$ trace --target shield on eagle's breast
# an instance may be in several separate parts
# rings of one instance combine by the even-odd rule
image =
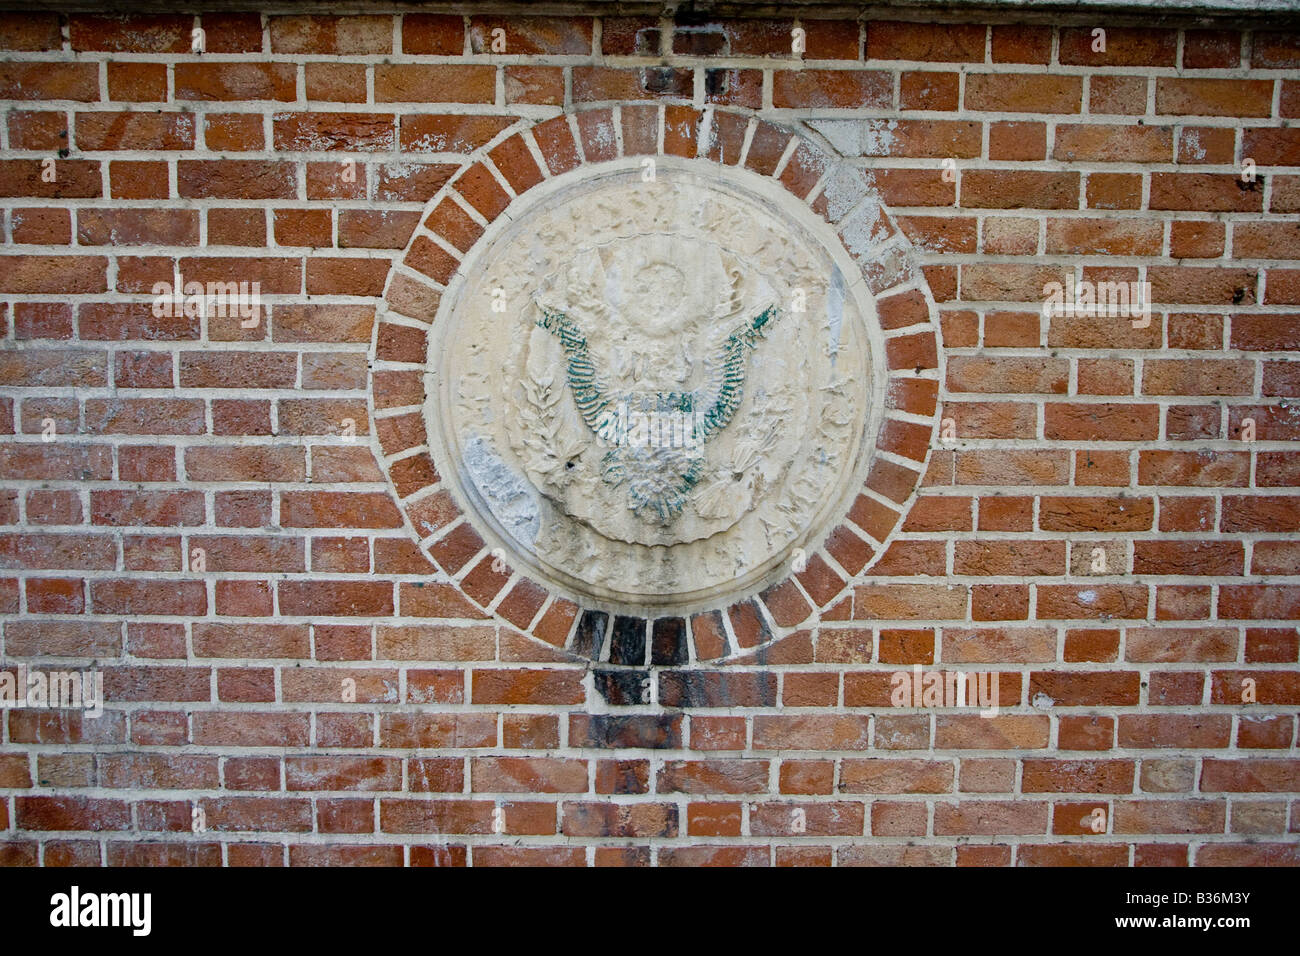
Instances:
[[[479,258],[439,320],[437,429],[456,467],[453,479],[484,521],[537,576],[590,601],[653,607],[683,604],[755,581],[807,540],[860,482],[874,371],[862,307],[838,258],[815,236],[776,212],[773,202],[665,163],[653,181],[619,171],[552,194],[502,231]]]

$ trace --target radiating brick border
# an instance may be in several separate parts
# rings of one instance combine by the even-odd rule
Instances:
[[[921,482],[938,418],[939,355],[935,304],[924,277],[909,256],[910,246],[878,199],[869,171],[849,165],[802,133],[743,112],[678,105],[623,104],[567,113],[533,125],[520,122],[471,157],[432,200],[399,265],[391,272],[372,342],[370,404],[376,454],[420,547],[478,608],[559,651],[616,665],[682,665],[698,661],[770,659],[775,642],[808,636],[798,628],[807,622],[848,619],[852,582],[882,554]],[[433,462],[423,414],[425,361],[441,297],[484,229],[530,189],[550,179],[627,157],[659,155],[729,166],[775,180],[832,226],[872,292],[885,345],[886,403],[865,484],[846,515],[807,558],[805,567],[757,594],[688,619],[623,617],[580,606],[507,566],[475,530]]]

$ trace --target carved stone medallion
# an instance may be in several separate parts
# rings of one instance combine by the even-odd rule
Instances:
[[[870,303],[842,267],[833,233],[821,238],[815,218],[792,215],[774,197],[755,195],[730,176],[703,175],[684,164],[662,162],[652,176],[633,165],[549,190],[477,247],[443,300],[429,352],[426,419],[440,471],[486,540],[505,549],[509,561],[584,603],[622,611],[689,611],[723,602],[787,574],[796,548],[814,547],[861,484],[869,442],[878,422],[877,357],[867,337]]]

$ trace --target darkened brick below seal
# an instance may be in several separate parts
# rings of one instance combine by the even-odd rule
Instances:
[[[681,715],[575,715],[570,716],[570,745],[618,749],[629,748],[676,749],[682,747]]]
[[[685,619],[677,617],[655,619],[652,626],[651,651],[651,665],[676,665],[688,663],[688,650],[685,631]]]
[[[637,665],[644,665],[646,661],[646,619],[620,615],[614,618],[609,659],[610,664]]]
[[[584,610],[577,626],[572,649],[574,653],[596,660],[602,648],[608,621],[608,613],[591,610]]]
[[[685,671],[672,671],[659,674],[659,703],[664,706],[686,708],[743,707],[775,707],[777,700],[777,680],[774,674],[761,672]]]
[[[609,705],[616,706],[629,706],[649,703],[648,699],[643,699],[643,683],[649,676],[649,670],[598,669],[593,671],[594,686]]]

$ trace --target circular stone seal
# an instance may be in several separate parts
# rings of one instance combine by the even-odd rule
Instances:
[[[639,164],[554,182],[476,246],[442,301],[430,340],[425,415],[435,460],[477,530],[531,575],[584,604],[623,613],[691,612],[721,605],[786,575],[800,548],[813,549],[847,508],[863,479],[882,404],[881,350],[868,340],[875,325],[872,300],[832,231],[777,190],[757,195],[736,176],[662,160],[649,176]]]

